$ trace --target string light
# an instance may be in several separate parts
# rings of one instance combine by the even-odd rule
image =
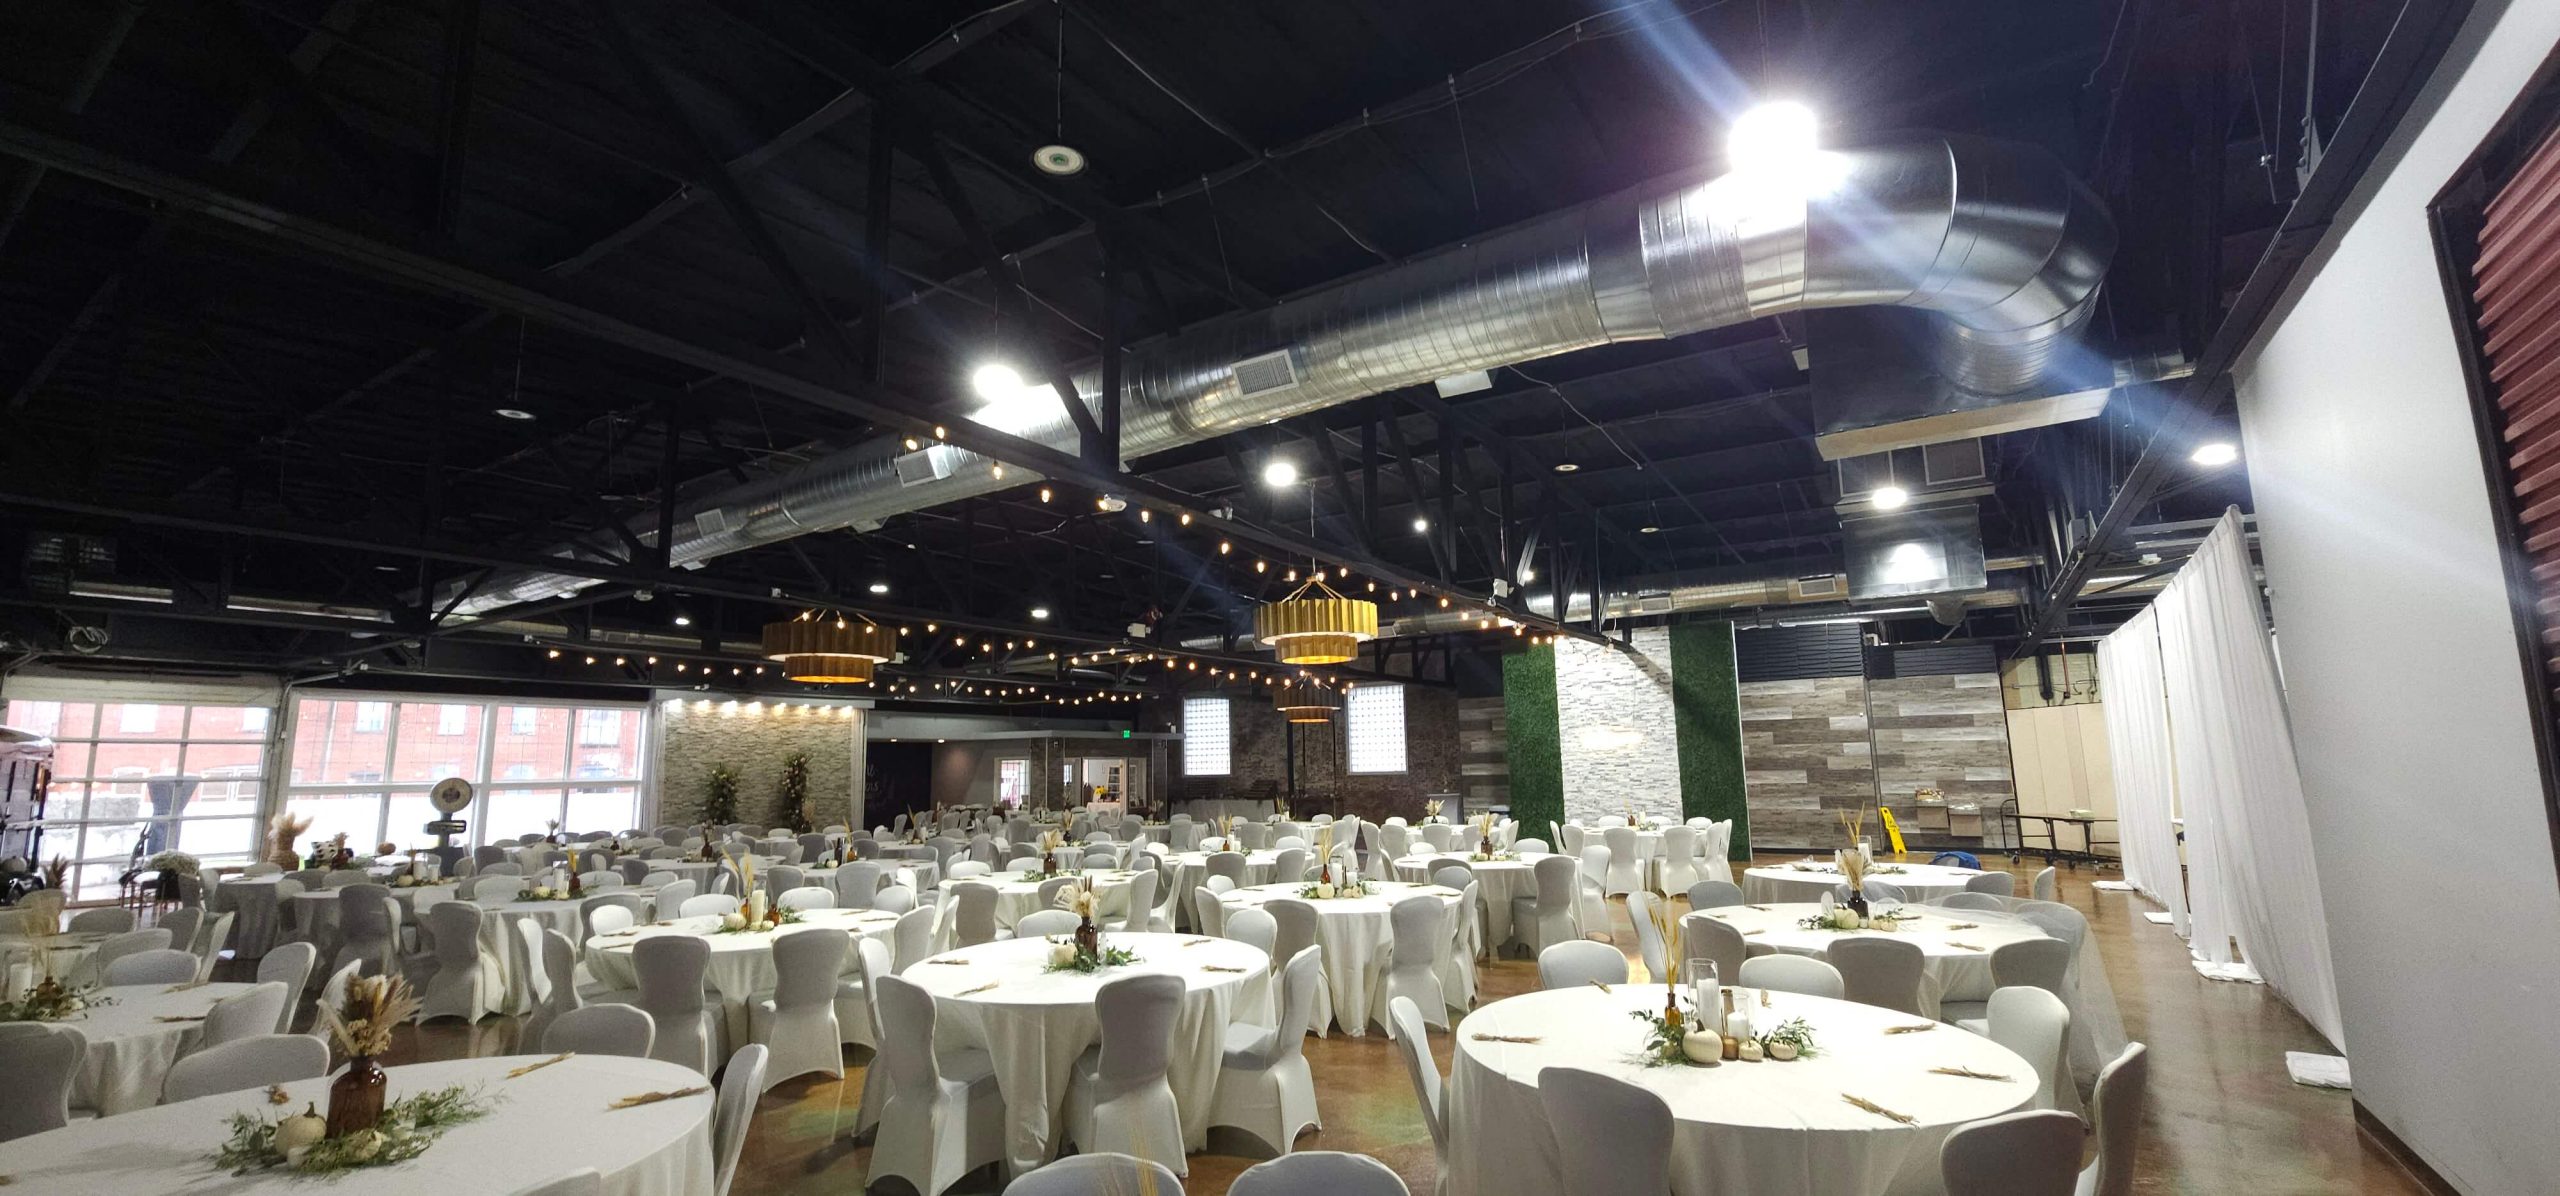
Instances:
[[[1263,561],[1257,560],[1254,567],[1257,574],[1263,573],[1267,571],[1267,563]]]
[[[554,648],[547,651],[547,657],[551,659],[557,659],[562,655],[561,650]]]
[[[1039,501],[1045,504],[1050,502],[1052,498],[1052,491],[1050,487],[1046,486],[1042,486],[1038,492]]]
[[[1004,476],[1004,466],[1000,463],[994,463],[990,465],[993,479],[1001,480]]]
[[[1225,540],[1221,540],[1218,547],[1218,553],[1221,555],[1228,555],[1231,551],[1231,542]]]
[[[1151,522],[1151,512],[1147,509],[1141,508],[1139,512],[1140,521],[1143,523]]]
[[[1179,514],[1179,523],[1183,526],[1188,526],[1192,520],[1192,515],[1186,511]]]

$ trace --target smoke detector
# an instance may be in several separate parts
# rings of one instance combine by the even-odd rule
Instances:
[[[1078,174],[1085,168],[1086,158],[1078,149],[1061,144],[1043,145],[1033,152],[1032,159],[1034,166],[1044,173],[1057,176],[1068,176]]]

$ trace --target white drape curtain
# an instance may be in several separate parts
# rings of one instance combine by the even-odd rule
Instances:
[[[2208,959],[2228,959],[2227,938],[2236,939],[2248,963],[2333,1044],[2344,1045],[2323,907],[2312,853],[2306,806],[2276,668],[2238,513],[2229,509],[2155,603],[2176,786],[2186,821],[2193,907],[2191,946]]]
[[[2172,819],[2176,817],[2175,782],[2156,614],[2147,607],[2098,644],[2097,655],[2104,691],[2103,705],[2127,882],[2168,909],[2174,930],[2183,938],[2189,934],[2189,913],[2183,869]]]

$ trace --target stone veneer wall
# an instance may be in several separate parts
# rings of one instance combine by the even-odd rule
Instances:
[[[699,823],[710,769],[725,764],[738,776],[738,820],[768,826],[782,825],[778,788],[784,761],[796,751],[809,755],[809,801],[815,825],[861,824],[855,816],[855,777],[861,773],[866,710],[854,707],[675,699],[659,702],[655,776],[656,812],[644,825]]]
[[[1588,820],[1629,810],[1678,822],[1682,817],[1669,630],[1661,626],[1635,629],[1629,650],[1566,638],[1556,644],[1556,692],[1564,811],[1568,819]]]
[[[2004,838],[1994,811],[2015,792],[2004,702],[1997,673],[1973,673],[1870,680],[1867,698],[1872,727],[1876,779],[1885,801],[1910,836],[1915,822],[1913,792],[1924,786],[1937,786],[1951,802],[1975,802],[1983,808],[1986,845]]]
[[[1836,842],[1835,813],[1870,805],[1876,793],[1867,714],[1867,680],[1858,676],[1742,682],[1740,692],[1745,779],[1755,844],[1765,848],[1797,848]]]

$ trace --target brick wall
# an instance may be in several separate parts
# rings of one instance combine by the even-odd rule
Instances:
[[[1507,744],[1506,705],[1501,695],[1486,697],[1464,697],[1457,699],[1457,712],[1460,788],[1466,809],[1470,813],[1509,804],[1509,774]]]
[[[1442,686],[1405,685],[1407,768],[1402,774],[1350,775],[1339,726],[1330,723],[1300,725],[1296,739],[1297,791],[1292,803],[1299,810],[1381,819],[1391,815],[1418,817],[1427,794],[1459,792],[1459,703],[1453,691]],[[1262,694],[1234,694],[1229,697],[1230,773],[1222,778],[1181,775],[1179,743],[1167,753],[1173,772],[1170,789],[1174,802],[1209,799],[1275,800],[1289,793],[1289,725]],[[1179,702],[1166,707],[1178,716]]]

